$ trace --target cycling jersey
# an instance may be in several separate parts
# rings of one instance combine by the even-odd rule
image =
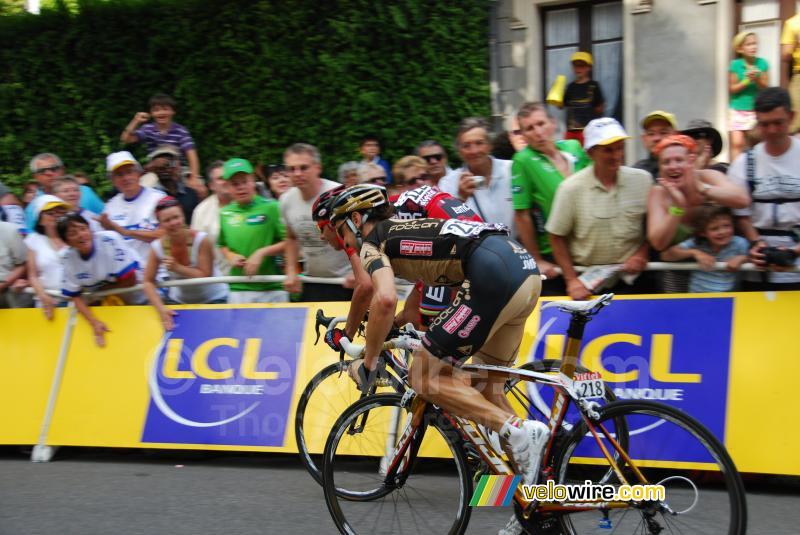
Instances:
[[[468,206],[448,193],[442,191],[435,187],[425,185],[389,198],[395,207],[396,217],[403,219],[418,219],[425,218],[469,220],[481,222],[481,218]],[[422,327],[427,328],[435,317],[449,306],[456,294],[456,289],[443,286],[427,286],[417,281],[416,288],[420,296],[419,311],[419,320]]]
[[[416,219],[425,218],[470,220],[481,222],[481,218],[468,206],[449,194],[431,186],[426,185],[405,192],[389,199],[395,206],[396,217],[402,219]]]
[[[409,280],[421,280],[427,284],[460,286],[453,302],[433,320],[423,339],[423,345],[434,355],[455,365],[474,354],[481,361],[492,364],[507,363],[515,358],[526,320],[538,298],[541,282],[535,262],[523,246],[509,238],[505,226],[468,221],[425,219],[408,220],[388,219],[377,223],[364,240],[361,252],[362,265],[371,274],[385,267],[391,267],[397,276]]]
[[[362,264],[370,275],[380,268],[390,266],[398,277],[411,281],[420,280],[426,284],[454,286],[460,284],[464,279],[464,263],[479,239],[488,234],[507,234],[507,230],[503,225],[454,220],[427,219],[403,220],[392,218],[377,223],[364,242],[361,252]]]

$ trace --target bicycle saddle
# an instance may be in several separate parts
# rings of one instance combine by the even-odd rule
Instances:
[[[614,295],[613,293],[608,293],[590,301],[554,301],[548,302],[542,305],[542,310],[549,308],[557,308],[562,311],[570,313],[590,313],[596,308],[605,306],[613,299]]]

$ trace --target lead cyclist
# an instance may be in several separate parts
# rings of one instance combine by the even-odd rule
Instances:
[[[422,280],[425,284],[459,286],[455,299],[432,323],[422,339],[422,347],[414,353],[409,377],[413,388],[422,398],[454,414],[477,422],[499,433],[505,450],[524,484],[536,484],[543,449],[549,436],[547,425],[535,420],[523,420],[515,415],[505,396],[504,376],[490,373],[478,383],[463,376],[459,365],[471,357],[478,363],[506,366],[516,359],[527,318],[534,309],[541,290],[541,279],[535,263],[524,247],[510,238],[502,225],[455,220],[423,219],[406,220],[393,218],[394,210],[383,187],[365,184],[344,189],[331,203],[331,222],[343,243],[359,252],[362,267],[371,277],[373,289],[364,355],[358,372],[363,389],[377,376],[378,355],[392,326],[397,300],[395,276],[411,281]],[[500,535],[520,534],[524,531],[513,516]]]

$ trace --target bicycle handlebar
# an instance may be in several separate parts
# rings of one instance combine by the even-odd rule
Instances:
[[[383,350],[401,349],[414,350],[419,349],[421,342],[421,334],[413,328],[412,324],[408,324],[400,329],[392,329],[389,334],[389,338],[383,345]],[[319,341],[320,335],[320,327],[324,327],[328,331],[334,328],[339,324],[347,322],[347,317],[343,316],[331,317],[326,316],[322,309],[318,309],[316,314],[315,325],[316,334],[315,345]],[[364,344],[354,344],[346,337],[342,337],[340,343],[346,354],[354,358],[360,358],[365,348]]]

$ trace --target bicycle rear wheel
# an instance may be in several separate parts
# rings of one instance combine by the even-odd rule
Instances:
[[[600,408],[600,421],[612,435],[620,427],[625,426],[629,444],[626,450],[635,466],[640,469],[649,484],[662,484],[665,488],[665,500],[629,502],[629,508],[585,511],[561,515],[559,519],[563,534],[594,533],[600,526],[618,533],[650,533],[719,534],[740,535],[746,531],[746,504],[744,486],[733,462],[724,447],[707,428],[681,411],[665,404],[646,401],[619,401]],[[583,484],[585,480],[618,487],[621,482],[600,454],[597,442],[584,422],[575,428],[557,455],[556,480],[564,484]],[[629,464],[619,463],[628,484],[639,484]],[[613,451],[609,440],[602,438],[603,444]]]
[[[426,420],[412,439],[413,443],[401,462],[398,477],[387,482],[386,472],[396,445],[411,418],[410,403],[405,406],[400,394],[385,394],[367,397],[353,405],[341,416],[332,430],[325,449],[323,469],[323,485],[327,506],[338,529],[345,534],[417,534],[422,533],[459,534],[465,531],[471,512],[468,506],[472,491],[472,484],[462,447],[462,440],[445,418],[430,409],[426,412]]]
[[[313,377],[299,397],[295,419],[295,437],[301,462],[317,483],[322,484],[321,463],[313,456],[322,454],[332,424],[342,412],[360,398],[361,393],[354,382],[347,375],[347,367],[350,361],[338,361],[324,368]],[[377,392],[402,392],[404,388],[398,379],[389,373],[387,386],[378,387]]]

